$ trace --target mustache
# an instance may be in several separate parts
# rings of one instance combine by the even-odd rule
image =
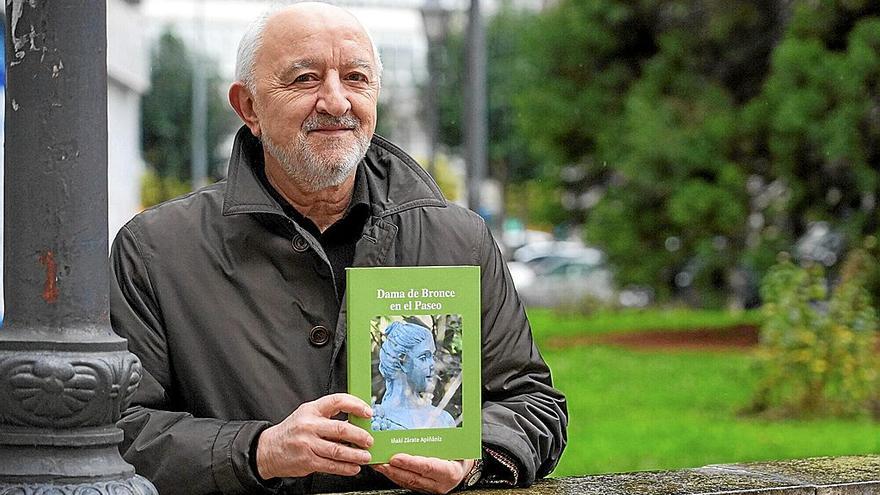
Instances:
[[[302,127],[306,132],[328,127],[335,127],[356,128],[361,125],[361,120],[349,112],[339,117],[323,114],[317,114],[308,118],[303,122]]]

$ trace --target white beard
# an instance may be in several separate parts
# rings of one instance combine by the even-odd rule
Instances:
[[[324,125],[349,125],[356,126],[353,132],[356,139],[355,146],[349,146],[341,142],[335,142],[320,152],[311,148],[305,137],[287,145],[278,145],[265,132],[262,137],[262,141],[271,155],[280,163],[288,177],[304,190],[311,192],[339,185],[348,178],[365,155],[370,143],[369,137],[361,132],[360,121],[355,117],[349,115],[338,118],[323,116],[316,116],[303,123],[304,133]]]

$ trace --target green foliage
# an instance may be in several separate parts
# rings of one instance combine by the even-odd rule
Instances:
[[[524,31],[522,45],[526,60],[522,79],[527,83],[513,102],[517,111],[517,125],[528,139],[531,152],[556,168],[573,163],[582,162],[596,152],[597,145],[607,131],[613,132],[625,92],[638,76],[640,62],[655,50],[642,12],[635,6],[612,0],[582,2],[569,0],[561,2],[541,15]]]
[[[864,272],[866,287],[872,298],[872,306],[876,309],[880,310],[880,260],[880,244],[876,236],[867,236],[864,241],[860,251],[866,261],[865,266],[859,269]],[[844,276],[847,276],[845,272]]]
[[[756,281],[773,264],[778,251],[790,249],[814,221],[825,221],[850,242],[880,230],[880,117],[877,94],[880,87],[880,2],[861,0],[821,0],[806,2],[679,0],[561,0],[536,14],[514,14],[507,10],[490,21],[488,41],[491,147],[497,178],[518,185],[508,189],[509,204],[520,207],[516,214],[531,224],[553,225],[584,220],[584,239],[606,252],[618,283],[652,287],[661,302],[680,297],[699,307],[725,306],[734,280],[745,272]],[[449,38],[444,85],[444,142],[453,147],[460,144],[464,39],[460,34]],[[567,190],[591,198],[584,213],[531,205],[521,185],[532,180],[559,195],[567,172],[582,178]]]
[[[832,414],[837,415],[863,414],[880,404],[878,383],[880,364],[875,349],[878,332],[878,317],[865,288],[865,276],[868,260],[864,252],[854,251],[846,261],[842,281],[829,293],[822,268],[818,265],[799,267],[786,260],[773,267],[762,282],[765,321],[762,327],[761,361],[762,379],[757,389],[752,408],[756,412],[787,416]]]
[[[535,179],[507,185],[506,204],[506,210],[509,216],[527,219],[529,227],[550,230],[556,225],[563,223],[567,220],[567,215],[561,205],[559,192],[560,186],[553,181]]]
[[[178,184],[190,183],[191,163],[192,89],[194,65],[194,57],[179,38],[167,30],[160,37],[151,57],[150,89],[142,98],[143,144],[144,156],[149,167],[165,186],[157,187],[155,178],[149,176],[143,177],[142,188],[148,196],[141,197],[143,205],[148,206],[173,197],[168,195],[179,191]],[[219,149],[221,141],[235,129],[237,120],[234,114],[228,107],[215,65],[204,59],[200,65],[207,80],[207,145],[209,165],[208,175],[217,179],[224,174],[227,152]]]
[[[842,280],[852,280],[857,279],[861,280],[869,294],[871,305],[876,309],[880,309],[880,244],[875,236],[867,236],[858,247],[850,253],[841,270],[840,276]]]
[[[686,292],[691,303],[710,307],[724,305],[733,271],[746,268],[763,274],[779,249],[789,248],[813,221],[826,220],[852,239],[878,230],[876,204],[880,191],[880,172],[873,166],[880,158],[880,121],[877,117],[876,87],[880,87],[880,10],[875,2],[798,2],[789,7],[768,2],[738,1],[735,8],[701,0],[664,2],[607,0],[598,2],[562,1],[541,16],[525,36],[524,55],[529,61],[528,88],[514,102],[521,127],[536,155],[548,158],[550,168],[577,163],[604,192],[600,201],[587,213],[585,239],[606,251],[620,284],[650,285],[662,300]],[[753,180],[781,187],[780,197],[770,202],[746,185]],[[690,269],[689,285],[673,284],[675,275]],[[762,223],[749,226],[750,217]]]
[[[529,136],[534,153],[547,158],[550,168],[574,164],[587,176],[585,187],[603,191],[601,199],[587,213],[584,235],[587,241],[605,250],[619,283],[651,286],[662,301],[674,295],[674,276],[686,266],[699,267],[691,283],[696,304],[712,307],[724,305],[728,274],[740,262],[737,253],[745,245],[748,198],[745,188],[746,176],[736,163],[737,102],[756,93],[772,47],[767,35],[777,29],[777,17],[764,3],[739,1],[736,9],[721,8],[714,2],[692,1],[667,2],[606,0],[597,2],[563,1],[542,15],[527,33],[524,51],[530,67],[528,88],[514,101],[522,133]]]
[[[662,289],[670,280],[669,268],[680,266],[696,257],[709,261],[733,262],[736,258],[725,258],[707,249],[715,237],[723,236],[727,247],[742,243],[748,207],[745,191],[745,179],[730,159],[730,142],[735,131],[733,101],[723,88],[681,67],[687,64],[678,38],[671,36],[661,40],[661,52],[648,62],[643,76],[631,89],[623,111],[621,141],[617,143],[615,164],[622,179],[610,192],[587,227],[588,239],[600,241],[600,245],[615,245],[615,249],[609,250],[609,258],[616,268],[621,283],[649,284]],[[620,224],[603,221],[608,209],[617,199],[624,207],[618,214],[630,217],[643,216],[648,209],[654,210],[646,217],[629,221],[629,233],[636,242],[626,245],[613,240]],[[719,298],[726,285],[700,284],[699,290],[705,298]],[[679,249],[666,249],[666,239],[672,236],[679,240]],[[646,266],[637,266],[647,252],[649,259]],[[720,270],[726,272],[734,267],[721,265]]]
[[[448,157],[438,153],[435,157],[431,174],[446,198],[455,201],[459,200],[462,195],[462,182],[453,169],[449,162]]]
[[[389,99],[385,100],[380,100],[377,104],[377,120],[375,133],[385,137],[393,135],[393,128],[392,119],[394,118],[393,111],[393,100]]]
[[[804,232],[811,221],[826,220],[853,239],[878,230],[876,199],[880,193],[880,171],[875,167],[880,154],[880,120],[877,116],[876,90],[880,85],[880,22],[879,11],[875,8],[875,17],[857,17],[846,21],[854,13],[843,6],[833,7],[834,2],[822,2],[817,6],[801,5],[795,12],[790,31],[774,51],[771,72],[760,95],[743,109],[744,139],[747,161],[766,164],[755,172],[780,182],[787,190],[785,201],[779,208],[764,212],[768,225],[790,240]],[[836,25],[847,21],[852,29],[842,38],[827,32],[823,25]]]
[[[148,167],[141,179],[141,202],[142,206],[147,207],[152,206],[172,198],[185,194],[191,190],[190,184],[179,179],[173,176],[162,177],[154,170]]]

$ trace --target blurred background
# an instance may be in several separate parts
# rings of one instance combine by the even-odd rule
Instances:
[[[385,64],[377,130],[413,155],[435,178],[448,197],[481,213],[494,231],[558,387],[568,394],[571,417],[569,446],[556,475],[698,466],[711,463],[880,452],[880,375],[877,315],[880,281],[877,269],[880,179],[880,1],[860,0],[342,0],[371,32]],[[238,0],[108,0],[110,238],[137,211],[223,177],[238,119],[225,102],[239,37],[269,2]]]

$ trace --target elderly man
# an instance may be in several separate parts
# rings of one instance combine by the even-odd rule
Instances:
[[[115,330],[128,339],[130,348],[143,362],[143,376],[133,404],[119,423],[126,436],[120,448],[126,458],[163,493],[321,492],[401,486],[424,492],[443,493],[476,483],[488,486],[526,485],[553,470],[565,445],[567,417],[564,397],[552,387],[550,374],[533,343],[529,326],[504,264],[484,222],[475,214],[446,202],[430,177],[406,154],[374,133],[381,68],[368,34],[348,12],[325,4],[301,3],[260,18],[243,38],[239,51],[237,77],[229,92],[230,103],[244,123],[236,138],[226,180],[141,213],[121,230],[112,249],[111,317]],[[345,266],[474,265],[481,266],[483,349],[483,459],[458,461],[399,455],[388,464],[368,467],[371,435],[341,419],[346,414],[370,418],[370,406],[347,393],[344,302]]]

